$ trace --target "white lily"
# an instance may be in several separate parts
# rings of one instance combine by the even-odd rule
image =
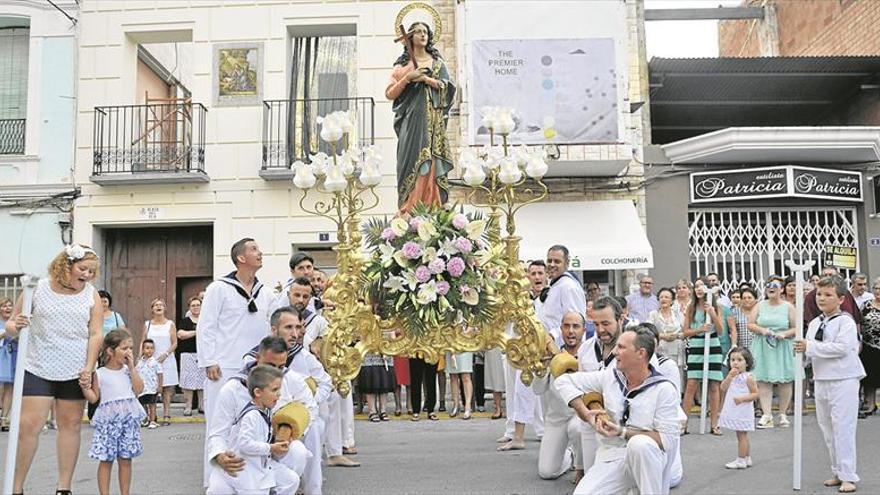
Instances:
[[[393,219],[390,224],[390,227],[395,234],[399,237],[405,235],[409,228],[409,225],[406,220],[398,217]]]
[[[386,281],[383,285],[383,288],[389,289],[389,292],[394,293],[401,292],[405,291],[405,280],[401,277],[391,275]]]
[[[432,222],[427,220],[420,223],[417,230],[420,239],[425,242],[429,241],[430,239],[438,234],[436,228]]]
[[[437,291],[436,282],[432,280],[420,286],[417,295],[417,301],[422,305],[426,305],[436,301],[438,295]]]
[[[380,260],[384,268],[390,267],[394,260],[393,256],[395,252],[394,247],[388,244],[379,244],[378,249],[380,253]]]
[[[403,275],[404,281],[409,290],[411,291],[415,290],[419,283],[417,279],[413,270],[406,270]]]
[[[481,237],[485,231],[486,227],[486,221],[481,219],[472,221],[466,226],[467,237],[472,240],[475,240]]]

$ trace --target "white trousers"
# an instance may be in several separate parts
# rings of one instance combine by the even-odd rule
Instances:
[[[856,435],[859,401],[859,380],[854,378],[842,380],[814,380],[816,416],[830,456],[832,471],[840,480],[854,483],[859,481],[856,471]]]
[[[581,454],[584,470],[587,471],[594,465],[596,454],[598,447],[598,441],[595,430],[589,423],[581,420],[576,416],[579,421],[580,428]]]
[[[329,457],[342,455],[343,439],[343,428],[342,421],[343,419],[341,410],[343,406],[343,400],[337,392],[333,391],[326,402],[327,413],[324,439],[325,445],[325,453]],[[324,407],[322,406],[322,414]]]
[[[342,398],[342,402],[340,407],[342,420],[343,446],[347,448],[351,448],[355,447],[354,425],[354,410],[352,394],[351,392]]]
[[[631,438],[627,443],[625,457],[616,460],[595,462],[578,484],[574,492],[575,495],[613,495],[624,494],[634,489],[640,494],[649,495],[659,495],[668,494],[668,476],[664,473],[667,462],[667,456],[654,440],[645,435],[638,435]]]
[[[520,373],[517,369],[509,365],[506,356],[503,362],[505,373],[505,388],[507,417],[505,427],[505,437],[514,438],[515,421],[529,424],[533,427],[536,437],[542,437],[544,433],[544,426],[543,411],[541,403],[530,387],[526,387],[519,379]],[[521,390],[526,392],[520,394]]]
[[[581,421],[576,415],[563,424],[546,424],[539,451],[538,468],[539,477],[543,479],[555,479],[561,476],[571,468],[576,469],[583,469],[583,463],[580,430]]]
[[[203,390],[203,395],[205,423],[205,441],[203,459],[203,486],[207,488],[211,475],[211,467],[210,460],[207,458],[208,454],[208,435],[211,425],[211,415],[213,411],[214,402],[218,396],[221,388],[229,378],[239,371],[237,368],[221,368],[221,378],[216,381],[205,379]]]
[[[311,452],[306,448],[302,441],[297,440],[290,443],[289,450],[287,454],[279,460],[279,462],[296,473],[300,477],[302,477],[308,461],[312,456]]]
[[[674,456],[670,457],[670,462],[667,469],[669,473],[669,488],[675,488],[680,484],[683,478],[683,467],[681,455],[681,445],[679,441]]]
[[[253,486],[242,486],[244,480],[249,478],[239,476],[233,477],[227,474],[216,465],[211,471],[206,495],[269,495],[271,487],[267,488],[261,488]],[[279,462],[270,459],[266,468],[272,472],[263,478],[274,480],[267,483],[274,486],[276,494],[294,494],[299,487],[300,479],[299,475]],[[254,473],[257,477],[261,473]]]
[[[324,432],[324,425],[322,420],[318,418],[307,431],[303,438],[303,443],[312,455],[306,462],[302,478],[302,487],[304,495],[320,495],[322,492],[322,448]]]

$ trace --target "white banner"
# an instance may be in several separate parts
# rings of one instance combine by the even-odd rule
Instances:
[[[618,78],[615,54],[615,40],[611,38],[575,39],[472,40],[472,95],[474,111],[471,142],[482,143],[488,141],[488,130],[479,125],[480,109],[487,106],[511,107],[515,109],[517,126],[511,137],[513,143],[541,144],[549,142],[564,144],[618,142]]]

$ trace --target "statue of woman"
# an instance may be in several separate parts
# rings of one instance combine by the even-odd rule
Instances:
[[[456,89],[439,51],[434,47],[433,32],[427,24],[418,21],[410,26],[412,54],[407,48],[396,62],[385,94],[389,100],[393,100],[394,128],[398,138],[397,155],[398,206],[401,212],[408,212],[419,203],[441,205],[447,200],[447,173],[453,168],[452,155],[446,135],[446,128],[449,111],[453,103]]]

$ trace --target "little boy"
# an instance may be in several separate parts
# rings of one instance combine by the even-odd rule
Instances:
[[[157,420],[157,406],[158,392],[162,390],[163,378],[163,368],[153,356],[155,352],[155,342],[151,339],[146,339],[142,342],[141,351],[141,357],[136,367],[144,383],[143,390],[139,397],[140,402],[147,412],[147,417],[144,421],[143,425],[150,429],[154,429],[158,427]]]
[[[228,494],[252,494],[268,495],[273,488],[277,494],[292,494],[296,492],[300,481],[299,477],[295,472],[279,463],[276,459],[285,456],[289,449],[289,442],[269,443],[272,435],[270,410],[276,405],[281,392],[283,373],[277,368],[267,365],[258,365],[253,367],[248,376],[247,385],[251,400],[237,415],[230,430],[228,443],[237,457],[244,459],[245,464],[244,469],[233,477],[218,467],[212,469],[207,494],[211,495]]]
[[[803,353],[813,370],[817,419],[830,455],[833,476],[824,482],[825,487],[837,486],[840,493],[851,493],[856,491],[855,483],[859,481],[856,471],[856,428],[859,404],[859,383],[865,372],[858,355],[859,343],[856,323],[851,316],[840,309],[847,292],[842,280],[835,276],[821,278],[816,287],[816,303],[822,314],[810,322],[805,339],[794,342],[794,351]]]

